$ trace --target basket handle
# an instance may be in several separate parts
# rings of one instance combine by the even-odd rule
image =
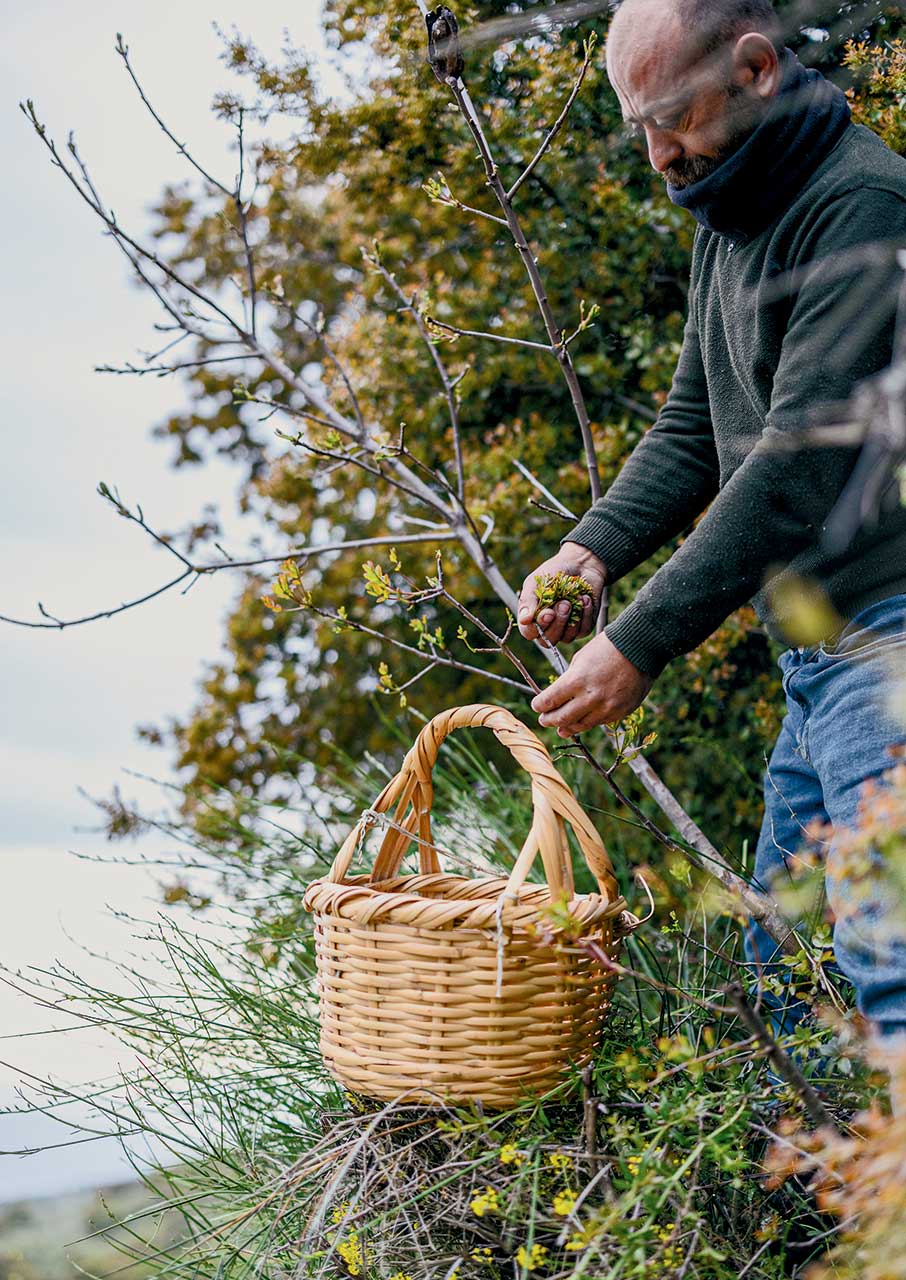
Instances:
[[[620,895],[608,854],[599,834],[554,765],[549,752],[538,736],[506,709],[489,704],[472,704],[443,711],[424,726],[405,758],[399,773],[387,784],[372,807],[379,814],[396,805],[392,820],[403,830],[387,827],[369,880],[375,882],[396,877],[412,839],[417,835],[421,874],[436,874],[442,870],[431,832],[430,816],[433,799],[432,771],[441,743],[452,730],[466,726],[490,728],[530,775],[534,811],[532,825],[508,879],[507,892],[516,892],[522,885],[539,851],[552,898],[565,894],[569,900],[574,896],[574,879],[564,823],[569,822],[602,895],[615,902]],[[343,882],[359,844],[370,823],[367,814],[355,826],[339,850],[327,878],[332,882]]]

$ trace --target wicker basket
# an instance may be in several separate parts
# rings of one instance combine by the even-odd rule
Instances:
[[[590,1058],[601,1037],[614,976],[577,943],[575,924],[567,936],[538,911],[552,903],[566,904],[582,938],[593,939],[605,956],[616,958],[621,939],[639,923],[625,909],[604,844],[537,736],[508,711],[492,705],[478,704],[446,710],[424,726],[398,773],[348,835],[328,875],[308,886],[303,903],[313,913],[321,1007],[321,1047],[328,1069],[347,1088],[372,1098],[437,1104],[447,1100],[476,1100],[498,1109],[555,1085],[571,1065]],[[431,835],[432,771],[441,742],[451,730],[465,726],[489,727],[530,775],[535,818],[509,877],[474,878],[443,872]],[[382,821],[387,828],[371,875],[346,874],[369,826]],[[600,892],[576,896],[564,820],[570,823]],[[399,877],[402,860],[413,838],[419,843],[420,874]],[[526,875],[540,850],[547,884],[526,884]],[[389,823],[377,817],[396,805]]]

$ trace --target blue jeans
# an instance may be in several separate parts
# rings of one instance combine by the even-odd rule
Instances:
[[[779,659],[787,710],[765,777],[765,815],[755,855],[754,883],[769,892],[782,890],[783,880],[795,879],[797,856],[808,843],[804,828],[817,821],[839,830],[857,825],[860,790],[866,781],[879,778],[896,763],[890,750],[906,742],[906,595],[898,595],[874,604],[857,615],[831,644],[785,651]],[[903,868],[889,875],[881,856],[874,854],[878,874],[856,889],[832,836],[817,848],[824,853],[826,899],[834,917],[834,950],[838,966],[855,988],[857,1006],[882,1035],[906,1031],[906,895],[901,891]],[[750,962],[769,966],[778,951],[770,936],[752,922],[745,951]],[[808,1010],[800,1003],[788,1003],[782,1012],[772,999],[776,1029],[789,1032]],[[906,861],[906,840],[901,857]]]

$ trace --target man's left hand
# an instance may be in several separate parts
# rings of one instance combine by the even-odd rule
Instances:
[[[567,670],[550,686],[535,696],[531,703],[532,709],[539,713],[539,724],[545,727],[555,727],[561,737],[570,737],[602,724],[611,724],[621,721],[639,706],[651,688],[653,681],[620,653],[603,632],[591,640],[576,655]]]

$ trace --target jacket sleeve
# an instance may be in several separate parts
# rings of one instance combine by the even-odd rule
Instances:
[[[769,577],[818,541],[823,525],[855,464],[858,447],[796,447],[796,435],[812,422],[817,407],[849,398],[855,383],[884,369],[891,359],[898,274],[890,254],[870,258],[865,247],[906,235],[906,200],[892,191],[861,188],[830,202],[818,216],[797,259],[804,264],[783,341],[764,433],[685,542],[606,631],[613,644],[642,671],[655,677],[671,659],[701,644],[732,611],[751,599]]]
[[[667,400],[657,420],[635,448],[612,486],[561,541],[577,542],[593,551],[605,563],[609,583],[613,582],[637,566],[698,517],[718,490],[718,466],[699,338],[689,310],[681,352]]]

